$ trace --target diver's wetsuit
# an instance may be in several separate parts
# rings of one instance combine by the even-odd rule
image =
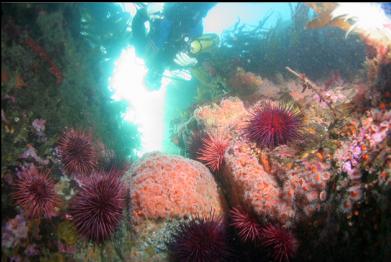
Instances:
[[[133,42],[132,44],[134,45],[136,53],[139,56],[144,56],[145,48],[144,48],[147,41],[147,34],[146,29],[144,23],[149,19],[148,17],[146,8],[142,8],[137,11],[137,12],[135,16],[132,21],[132,26]]]
[[[158,19],[150,21],[147,15],[146,8],[139,9],[133,20],[132,27],[133,35],[134,39],[133,43],[136,50],[136,54],[144,59],[149,70],[146,81],[149,88],[154,89],[159,89],[163,72],[167,68],[176,66],[173,60],[176,54],[180,51],[186,49],[185,37],[195,38],[203,34],[202,19],[216,3],[166,3],[163,11],[164,19]],[[147,35],[146,29],[144,24],[147,20],[150,22],[150,31]]]

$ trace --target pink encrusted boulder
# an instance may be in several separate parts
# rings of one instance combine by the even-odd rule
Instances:
[[[329,161],[309,157],[301,159],[294,155],[294,150],[283,145],[268,153],[272,156],[271,158],[272,167],[267,173],[262,162],[262,157],[257,151],[255,145],[244,139],[237,139],[228,148],[224,156],[225,159],[222,178],[226,187],[227,187],[231,205],[236,206],[241,206],[253,212],[262,219],[277,221],[284,226],[288,227],[292,226],[302,218],[311,216],[317,211],[321,210],[327,198],[327,186],[332,175]],[[269,159],[267,164],[270,166]]]
[[[288,226],[290,225],[295,214],[290,203],[283,198],[281,187],[278,183],[275,176],[266,172],[260,162],[256,154],[254,154],[249,142],[242,139],[238,139],[231,144],[226,151],[225,156],[225,162],[222,177],[224,183],[228,190],[228,194],[232,206],[241,206],[252,211],[258,216],[263,219],[269,219],[276,220],[282,224]]]
[[[208,169],[203,164],[196,161],[179,156],[171,156],[159,153],[151,153],[146,155],[137,163],[131,168],[130,186],[131,212],[132,218],[135,223],[141,220],[148,219],[153,219],[183,217],[193,215],[208,216],[212,210],[217,215],[221,215],[223,211],[223,199],[216,182],[213,176]]]
[[[219,187],[209,169],[201,163],[196,161],[179,156],[171,156],[157,152],[153,152],[145,155],[131,167],[127,177],[130,188],[130,213],[133,233],[135,241],[132,248],[132,261],[166,261],[166,248],[165,244],[170,237],[173,231],[181,221],[197,216],[204,217],[208,217],[213,213],[218,216],[222,216],[226,208],[225,200]]]
[[[194,112],[194,116],[198,124],[205,128],[205,132],[210,132],[214,130],[224,130],[228,131],[232,133],[241,129],[245,124],[243,120],[247,117],[248,113],[243,103],[239,98],[235,97],[229,97],[222,100],[217,104],[206,105],[198,107]]]

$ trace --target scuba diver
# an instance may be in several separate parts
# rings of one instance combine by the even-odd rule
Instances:
[[[152,90],[156,90],[160,88],[161,82],[165,69],[172,69],[195,65],[199,61],[193,56],[199,56],[203,51],[218,45],[219,39],[217,35],[213,34],[208,34],[202,35],[203,31],[202,19],[206,16],[208,12],[216,3],[169,3],[163,4],[157,3],[147,4],[138,4],[138,10],[132,22],[132,29],[133,37],[132,42],[136,51],[136,55],[144,59],[148,70],[145,80],[147,87]]]
[[[387,2],[383,2],[385,3],[381,3],[381,7],[384,11],[387,17],[391,18],[391,3]]]

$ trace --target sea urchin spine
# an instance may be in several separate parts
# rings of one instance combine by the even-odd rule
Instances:
[[[297,139],[301,136],[300,131],[302,124],[302,119],[303,117],[299,109],[295,108],[291,105],[287,105],[275,104],[271,102],[256,106],[249,121],[244,133],[245,133],[248,138],[259,146],[273,148]]]
[[[214,172],[219,170],[223,162],[225,150],[226,150],[229,144],[229,139],[227,135],[221,132],[214,132],[216,133],[211,133],[206,136],[202,141],[203,142],[202,147],[198,154],[199,155],[197,159],[201,161],[210,168],[211,171]]]
[[[95,173],[84,180],[84,184],[81,189],[71,201],[69,212],[73,218],[73,222],[75,225],[77,230],[80,234],[93,241],[98,242],[108,239],[115,230],[119,223],[122,217],[122,212],[125,205],[125,190],[120,180],[113,175],[100,173]]]
[[[49,176],[49,172],[39,172],[37,168],[33,164],[31,167],[21,172],[21,177],[16,181],[15,186],[15,192],[12,193],[12,196],[15,201],[17,205],[21,206],[25,211],[28,217],[34,218],[38,218],[42,217],[49,218],[55,215],[55,208],[58,207],[60,200],[59,196],[56,193],[54,187],[54,183]]]
[[[231,221],[232,219],[231,225],[235,228],[238,233],[240,239],[244,242],[253,242],[253,243],[259,240],[260,239],[261,231],[261,227],[256,219],[252,217],[246,212],[242,210],[237,208],[233,208],[230,213],[231,213]]]
[[[97,162],[97,154],[95,149],[93,145],[91,136],[75,130],[71,129],[64,133],[59,142],[59,150],[62,162],[67,172],[81,174],[87,174],[91,172],[96,168]]]
[[[172,242],[168,244],[173,261],[201,262],[211,262],[226,261],[230,254],[230,253],[227,241],[227,235],[224,224],[221,218],[217,219],[212,217],[207,219],[203,218],[197,218],[190,220],[192,221],[182,223],[172,237]]]
[[[266,247],[271,249],[271,253],[274,261],[280,262],[285,261],[289,261],[290,258],[294,256],[297,250],[298,244],[297,240],[292,233],[285,229],[281,227],[270,224],[262,229],[262,237],[261,242],[262,246]]]

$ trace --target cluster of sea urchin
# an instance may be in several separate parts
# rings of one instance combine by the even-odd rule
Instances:
[[[236,208],[231,209],[231,224],[236,230],[241,241],[254,244],[254,246],[260,246],[266,249],[269,253],[275,262],[289,261],[295,254],[297,250],[298,243],[294,235],[289,231],[277,225],[270,224],[263,226],[258,222],[256,218],[252,216],[247,212],[242,209]]]
[[[71,129],[64,132],[63,136],[59,140],[58,146],[61,159],[67,172],[72,173],[81,174],[85,175],[91,172],[96,168],[97,164],[97,154],[95,148],[93,144],[91,135]]]
[[[49,172],[41,172],[33,165],[27,169],[21,172],[20,178],[18,178],[15,184],[15,191],[11,194],[16,203],[24,209],[28,217],[34,218],[38,218],[42,217],[49,218],[55,215],[55,208],[58,207],[60,200],[59,196],[55,193],[54,183],[49,176]]]
[[[204,262],[212,262],[225,261],[229,258],[230,254],[229,246],[227,242],[227,233],[223,222],[221,218],[215,218],[212,216],[209,218],[196,218],[184,223],[180,224],[179,229],[174,234],[172,240],[168,245],[170,250],[170,254],[173,261]]]
[[[257,105],[254,110],[246,128],[244,130],[245,135],[247,136],[249,140],[255,142],[258,146],[272,148],[285,144],[301,137],[301,129],[303,116],[299,109],[290,104],[277,104],[270,102]]]
[[[122,212],[125,205],[125,191],[122,183],[115,174],[110,174],[95,172],[89,177],[83,180],[84,184],[81,189],[71,201],[69,210],[76,228],[79,233],[89,239],[96,242],[101,242],[109,238],[118,225],[122,217]]]

